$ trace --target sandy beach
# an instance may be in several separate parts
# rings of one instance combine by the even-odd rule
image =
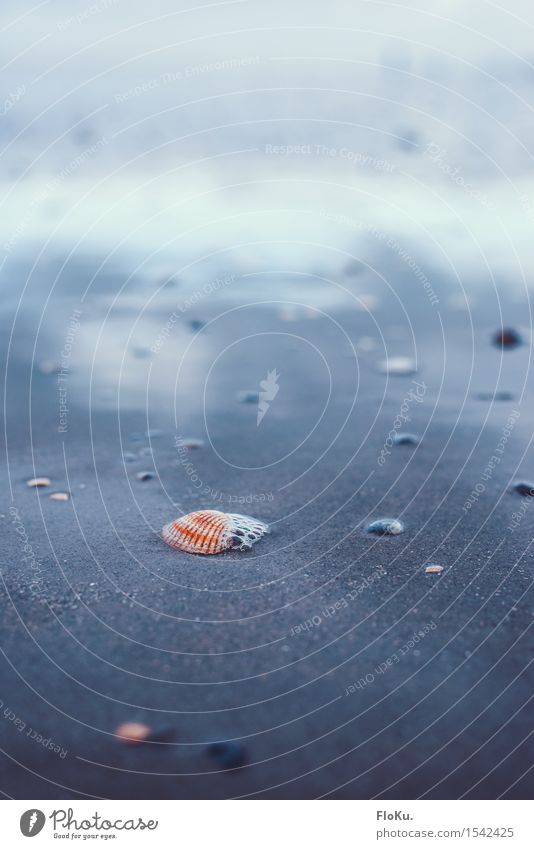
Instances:
[[[7,478],[2,489],[3,556],[2,577],[2,786],[12,797],[58,798],[523,798],[527,794],[531,689],[528,672],[532,648],[531,528],[530,501],[510,490],[517,477],[529,479],[532,396],[522,382],[528,368],[530,344],[507,352],[490,343],[501,308],[512,325],[522,327],[525,313],[519,305],[485,298],[468,312],[427,301],[403,325],[385,291],[368,309],[351,275],[337,281],[345,290],[346,308],[329,310],[277,300],[235,305],[223,289],[177,315],[167,336],[160,333],[172,312],[157,310],[147,316],[146,347],[104,347],[108,381],[97,359],[80,356],[101,303],[98,292],[76,309],[74,274],[46,318],[51,353],[71,344],[69,368],[59,370],[12,349],[7,372]],[[200,557],[171,549],[159,537],[164,522],[201,507],[250,514],[270,524],[271,532],[249,552]],[[258,427],[255,391],[270,370],[277,371],[279,390]],[[147,724],[151,740],[125,746],[113,736],[116,727],[130,721]],[[383,516],[401,519],[406,529],[396,537],[366,534],[367,523]],[[231,740],[238,769],[223,769],[207,746]],[[415,374],[383,374],[383,356],[414,358]],[[393,444],[394,436],[408,432],[419,436],[418,444]],[[50,487],[30,488],[25,482],[36,475],[50,477]],[[121,333],[120,315],[108,317],[111,332]],[[171,293],[176,305],[187,302],[178,285]],[[419,295],[406,283],[403,306]],[[70,493],[70,501],[49,499],[50,492]],[[425,574],[428,564],[443,565],[441,574]],[[194,438],[199,446],[184,449],[179,442]],[[509,392],[502,401],[490,398],[497,389]],[[454,344],[441,345],[439,326]]]

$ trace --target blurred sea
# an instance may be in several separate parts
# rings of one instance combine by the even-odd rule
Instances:
[[[261,2],[257,0],[189,5],[162,0],[149,6],[113,0],[42,3],[32,7],[10,0],[4,3],[0,42],[3,58],[1,124],[1,250],[4,289],[21,257],[33,273],[56,261],[102,254],[102,260],[151,277],[169,270],[193,288],[225,271],[241,274],[287,270],[335,277],[347,266],[347,253],[372,265],[391,236],[420,267],[450,276],[451,293],[490,282],[525,291],[534,257],[534,182],[532,174],[534,52],[532,46],[534,14],[530,3],[514,0],[502,8],[493,2],[445,0],[402,2],[335,2],[328,4]],[[336,302],[335,286],[304,287],[313,302]],[[256,279],[251,291],[272,294],[272,279],[264,286]]]

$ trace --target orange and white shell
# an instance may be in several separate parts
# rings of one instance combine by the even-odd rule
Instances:
[[[217,554],[229,549],[236,548],[240,550],[248,549],[268,531],[268,525],[254,518],[238,514],[231,514],[213,510],[202,510],[193,512],[179,518],[165,526],[162,531],[162,538],[171,547],[191,553],[208,555]]]

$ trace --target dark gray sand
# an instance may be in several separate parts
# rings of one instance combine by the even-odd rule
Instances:
[[[488,294],[471,313],[423,303],[421,293],[407,290],[403,302],[409,315],[387,297],[369,313],[352,305],[319,313],[281,303],[243,307],[245,299],[210,301],[181,315],[157,353],[149,352],[170,311],[154,312],[150,332],[124,343],[121,319],[130,331],[138,315],[118,314],[97,341],[104,314],[97,301],[84,303],[67,381],[68,414],[60,433],[58,375],[38,370],[39,360],[60,358],[70,314],[79,302],[65,291],[48,310],[37,336],[39,315],[3,316],[1,361],[6,362],[10,328],[15,326],[7,368],[6,476],[2,486],[0,788],[14,798],[526,798],[532,794],[532,625],[534,618],[531,545],[534,503],[512,491],[516,479],[534,479],[531,439],[533,403],[529,374],[530,341],[514,350],[502,351],[491,344],[505,306],[507,326],[528,325],[526,305],[504,305]],[[158,536],[162,525],[176,516],[202,507],[250,514],[271,524],[271,532],[249,552],[202,558],[169,549]],[[271,369],[277,369],[279,391],[258,427],[256,403],[241,403],[239,392],[257,391]],[[223,770],[209,743],[237,740],[247,762],[236,770]],[[120,744],[112,732],[128,720],[147,724],[155,739],[136,745]],[[418,373],[387,378],[376,366],[387,355],[417,357]],[[404,534],[380,537],[365,533],[367,523],[382,516],[402,519]],[[420,444],[386,446],[387,435],[393,429],[418,433]],[[35,475],[51,477],[51,487],[31,490],[24,482]],[[175,444],[181,437],[202,439],[205,444],[181,453]],[[52,491],[70,492],[69,502],[50,500]],[[492,401],[496,390],[511,392],[513,400]],[[443,565],[440,575],[425,575],[426,564]],[[397,422],[401,408],[410,420]]]

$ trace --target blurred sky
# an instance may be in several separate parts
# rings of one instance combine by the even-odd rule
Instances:
[[[400,236],[412,249],[450,271],[459,268],[473,280],[483,279],[489,269],[521,283],[533,262],[534,192],[532,178],[534,63],[534,6],[525,0],[498,3],[454,0],[320,2],[245,0],[221,3],[157,0],[149,4],[112,0],[59,0],[37,3],[3,0],[0,23],[3,95],[0,100],[3,260],[10,261],[30,243],[48,251],[105,249],[193,260],[196,255],[232,247],[232,264],[284,262],[290,267],[313,271],[323,264],[324,245],[360,255],[373,249],[372,227]]]

